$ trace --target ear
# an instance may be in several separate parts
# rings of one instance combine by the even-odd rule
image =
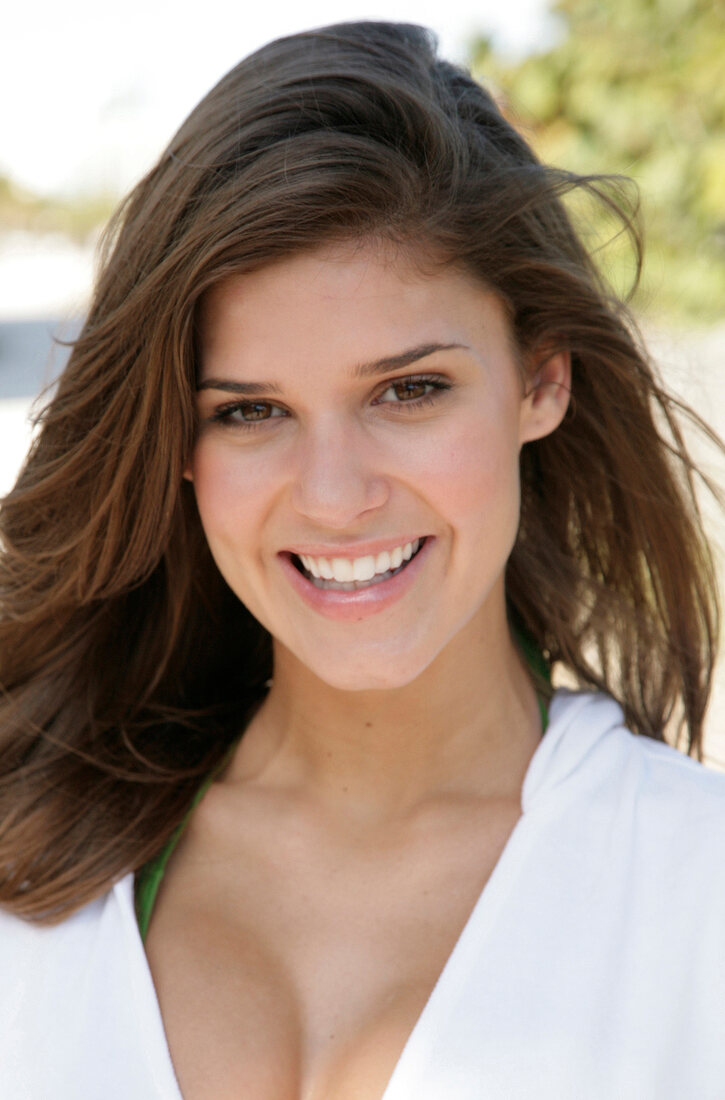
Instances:
[[[183,471],[182,475],[183,479],[193,483],[193,475],[192,471],[191,462],[189,462]]]
[[[571,360],[568,351],[558,351],[553,353],[544,352],[536,356],[534,369],[527,372],[526,387],[520,410],[520,423],[519,444],[544,437],[554,431],[562,421],[569,405],[571,389]]]

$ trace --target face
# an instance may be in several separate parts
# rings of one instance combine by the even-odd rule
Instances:
[[[548,375],[567,370],[561,357],[548,360],[526,380],[512,350],[504,307],[493,294],[467,274],[446,267],[426,275],[411,261],[370,246],[333,246],[281,261],[257,272],[228,279],[206,295],[200,319],[199,431],[187,476],[193,481],[200,517],[213,556],[227,583],[282,648],[326,683],[349,690],[403,686],[418,677],[448,645],[467,645],[467,638],[505,629],[504,568],[516,537],[519,505],[518,457],[521,445],[554,429],[567,405]]]

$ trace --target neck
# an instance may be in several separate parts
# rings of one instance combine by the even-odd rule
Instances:
[[[399,814],[433,796],[474,794],[486,797],[518,797],[528,763],[542,734],[534,686],[503,619],[501,631],[484,633],[473,624],[459,635],[414,682],[395,689],[351,692],[334,688],[317,678],[287,650],[275,651],[275,676],[269,695],[243,737],[234,767],[235,777],[300,788],[357,815],[380,819]]]

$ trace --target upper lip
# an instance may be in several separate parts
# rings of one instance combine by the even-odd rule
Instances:
[[[369,556],[374,556],[385,551],[390,551],[399,546],[403,547],[408,543],[413,543],[417,539],[423,540],[426,536],[419,534],[396,536],[392,538],[373,540],[351,544],[332,546],[328,544],[304,543],[288,548],[286,552],[300,556],[304,554],[313,557],[354,559]]]

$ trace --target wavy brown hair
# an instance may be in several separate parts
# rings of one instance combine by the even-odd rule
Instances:
[[[522,523],[506,576],[511,618],[555,664],[560,663],[582,684],[604,689],[620,700],[633,730],[657,738],[678,713],[697,749],[711,679],[717,615],[713,572],[692,489],[693,470],[678,427],[676,403],[662,389],[623,308],[603,284],[564,207],[564,195],[585,190],[618,212],[613,184],[543,167],[488,94],[464,71],[437,58],[432,35],[408,24],[359,23],[331,27],[275,41],[239,64],[199,104],[151,171],[132,192],[110,225],[91,307],[16,485],[2,506],[0,676],[0,903],[26,918],[59,919],[156,854],[181,818],[202,776],[219,761],[263,696],[271,670],[271,640],[221,580],[203,538],[191,487],[182,477],[194,439],[195,319],[203,292],[226,277],[335,240],[373,238],[470,270],[506,303],[522,363],[535,349],[567,350],[573,359],[572,410],[557,432],[522,449]]]

